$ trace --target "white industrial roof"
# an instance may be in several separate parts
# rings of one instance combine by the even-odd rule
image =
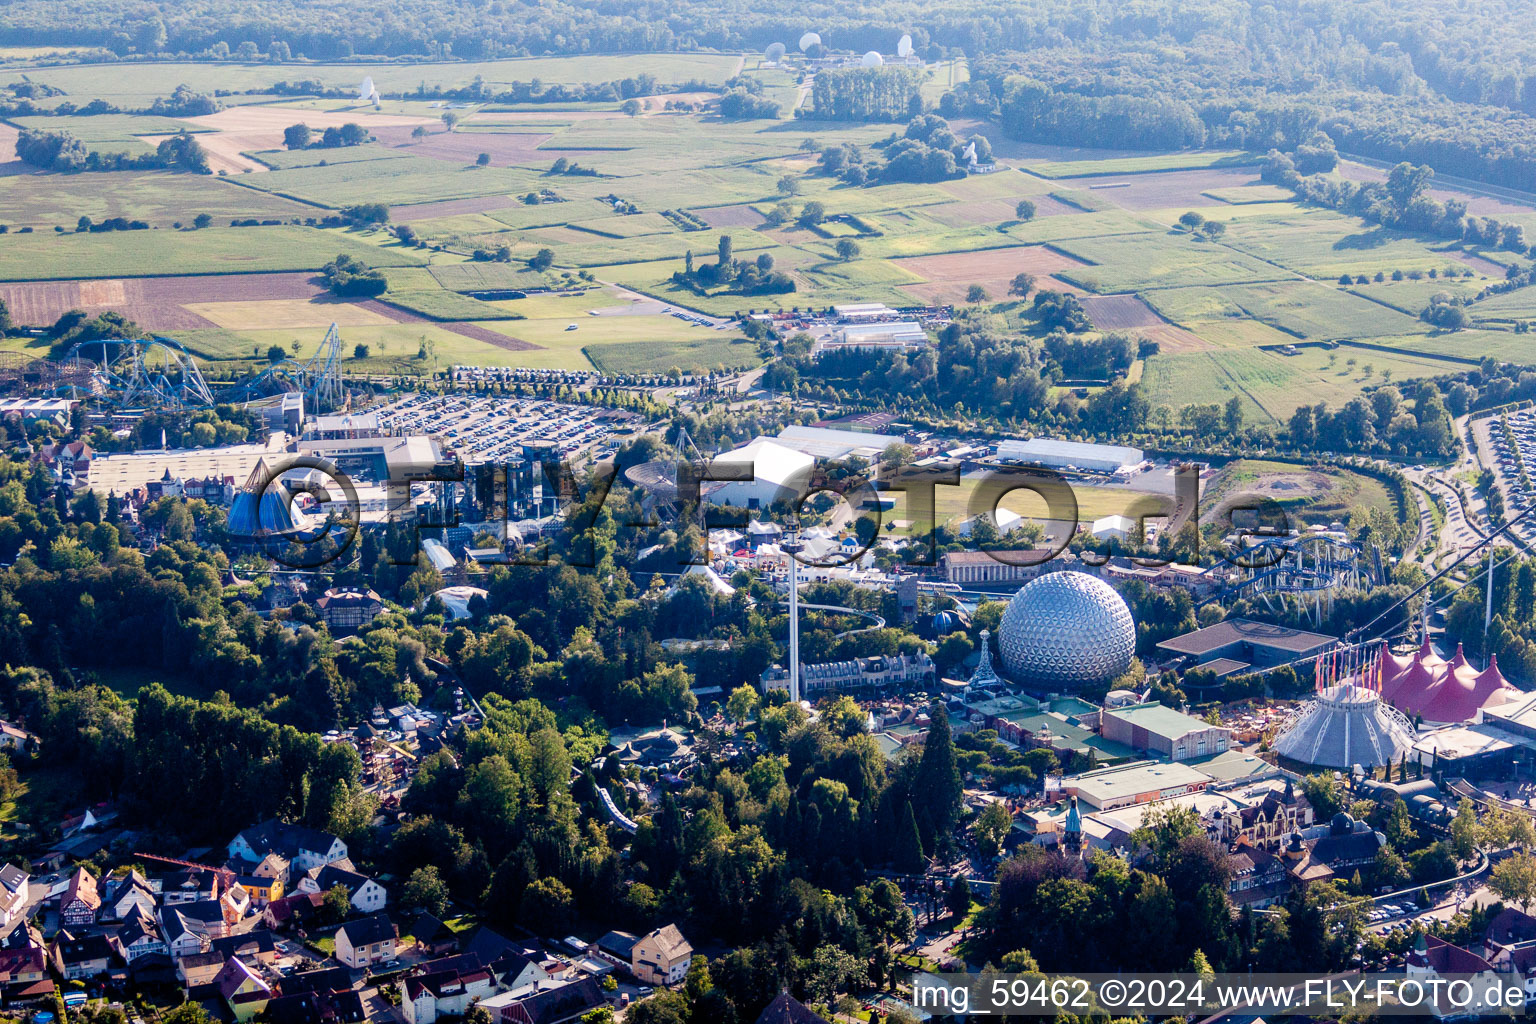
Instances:
[[[1023,442],[1017,441],[1006,441],[999,445],[999,454],[1009,458],[1040,457],[1067,460],[1117,460],[1123,465],[1133,465],[1144,461],[1144,454],[1142,450],[1126,446],[1110,445],[1035,437]]]
[[[839,458],[853,452],[868,451],[876,453],[883,452],[889,445],[903,442],[902,436],[868,433],[832,428],[792,425],[784,428],[776,440],[783,445],[812,457],[828,459]]]

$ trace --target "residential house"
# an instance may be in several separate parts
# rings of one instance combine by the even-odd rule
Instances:
[[[17,921],[21,920],[27,908],[30,878],[28,873],[7,862],[0,870],[0,929],[8,929]]]
[[[1228,858],[1231,874],[1229,885],[1229,898],[1236,907],[1262,908],[1280,902],[1290,890],[1290,876],[1285,862],[1264,849],[1242,844]]]
[[[610,931],[599,938],[595,944],[597,954],[627,970],[631,965],[633,950],[638,936],[622,931]]]
[[[91,935],[76,939],[67,931],[61,931],[55,939],[52,949],[54,967],[67,980],[77,980],[91,978],[107,973],[112,964],[114,952],[108,939],[102,935]]]
[[[528,989],[506,991],[480,1003],[500,1024],[563,1024],[578,1020],[593,1009],[607,1005],[607,1001],[597,983],[591,978],[585,977],[570,983],[546,982]]]
[[[386,890],[375,880],[355,871],[347,870],[332,864],[327,864],[310,869],[299,882],[297,892],[324,893],[339,885],[347,889],[353,911],[373,915],[384,909],[388,899]]]
[[[294,929],[302,930],[320,914],[324,899],[319,893],[299,893],[285,896],[269,902],[262,910],[262,923],[268,928],[279,931],[286,931]]]
[[[213,870],[190,869],[172,872],[156,878],[157,890],[164,905],[173,905],[211,901],[218,898],[218,876]]]
[[[0,719],[0,749],[13,753],[35,747],[37,740],[36,736],[25,729],[9,721]]]
[[[286,889],[291,878],[291,864],[288,858],[274,851],[268,851],[258,859],[231,858],[230,866],[240,878],[243,884],[248,879],[267,879],[276,881]],[[276,896],[271,896],[268,900],[282,897],[283,893],[279,892]]]
[[[210,950],[226,957],[238,957],[248,962],[270,967],[276,963],[279,953],[274,935],[269,930],[261,929],[239,934],[235,934],[210,941]]]
[[[171,926],[167,918],[173,915],[181,920],[187,928],[205,939],[221,938],[229,934],[233,923],[230,910],[221,899],[161,907],[162,924],[169,942]]]
[[[396,957],[397,930],[387,917],[379,914],[349,922],[337,931],[335,938],[335,956],[342,963],[355,969],[368,968]]]
[[[639,937],[632,950],[631,967],[633,975],[642,982],[654,985],[670,985],[682,981],[690,964],[693,950],[676,926],[670,924]]]
[[[407,1024],[434,1024],[442,1016],[462,1017],[472,1004],[493,995],[498,991],[496,980],[491,971],[478,965],[478,958],[471,958],[476,964],[465,969],[430,970],[426,973],[410,977],[400,982],[401,1011]]]
[[[808,1008],[786,992],[783,992],[766,1007],[756,1020],[756,1024],[830,1024],[825,1019]]]
[[[329,967],[290,975],[283,980],[282,988],[285,995],[301,991],[324,992],[347,991],[352,989],[352,976],[350,971],[343,967]]]
[[[358,1024],[366,1019],[366,1012],[359,993],[349,990],[340,991],[305,991],[287,992],[271,1000],[267,1005],[264,1017],[267,1024]]]
[[[272,987],[263,980],[242,960],[233,957],[228,959],[214,982],[220,995],[229,1009],[235,1021],[244,1024],[266,1007],[273,995]]]
[[[423,912],[411,927],[411,933],[416,940],[419,952],[430,957],[445,957],[458,951],[458,935],[450,929],[441,921],[432,915]]]
[[[288,860],[293,868],[305,873],[312,868],[342,860],[348,856],[347,846],[339,838],[319,830],[269,819],[238,834],[228,845],[229,855],[239,861],[260,864],[267,854],[275,852]]]
[[[188,992],[213,984],[223,967],[226,958],[223,953],[209,950],[189,953],[175,958],[177,978]]]
[[[236,883],[248,894],[253,907],[260,908],[284,895],[284,883],[279,878],[253,875],[240,875]]]
[[[252,900],[249,892],[236,882],[226,888],[220,896],[218,902],[226,926],[232,927],[247,916],[252,909]]]
[[[101,904],[96,879],[83,867],[78,867],[70,877],[60,898],[59,910],[61,925],[65,928],[76,928],[94,924]]]
[[[48,972],[48,953],[36,931],[24,929],[24,940],[0,949],[0,988],[8,1003],[33,999],[51,994],[55,989]]]
[[[126,920],[135,910],[153,916],[157,907],[155,891],[150,881],[136,870],[132,870],[126,875],[108,878],[102,886],[103,895],[100,916],[104,920]]]
[[[175,959],[206,951],[209,947],[210,939],[204,922],[184,912],[188,907],[211,905],[204,903],[162,907],[160,913],[161,932],[169,954]]]
[[[1495,1015],[1508,1009],[1502,1001],[1504,980],[1486,959],[1437,937],[1420,932],[1414,946],[1405,959],[1406,979],[1424,984],[1428,999],[1427,1010],[1437,1018]],[[1467,996],[1457,995],[1455,1005],[1447,1001],[1445,990],[1431,983],[1448,975],[1462,976],[1470,986]]]
[[[135,906],[124,920],[113,939],[120,956],[130,965],[142,957],[153,954],[169,955],[169,948],[158,925],[150,914]]]

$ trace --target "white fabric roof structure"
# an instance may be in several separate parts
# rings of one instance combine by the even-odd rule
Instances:
[[[722,453],[713,460],[714,466],[751,465],[754,479],[750,481],[714,483],[706,493],[709,500],[717,504],[739,507],[765,507],[777,500],[790,498],[809,485],[814,460],[811,456],[765,437],[759,437],[744,447]]]
[[[421,548],[431,565],[440,572],[446,571],[453,568],[456,563],[453,556],[442,542],[434,538],[424,538],[421,542]]]
[[[1135,533],[1137,529],[1137,521],[1121,515],[1109,515],[1096,520],[1091,524],[1091,533],[1096,538],[1114,537],[1124,538]]]
[[[692,564],[680,575],[678,579],[669,589],[669,593],[676,591],[685,579],[692,576],[702,577],[713,592],[719,596],[728,597],[733,596],[737,590],[727,582],[710,566],[699,564]]]
[[[433,594],[443,602],[451,621],[471,617],[467,606],[474,597],[488,598],[488,592],[483,589],[470,586],[461,585],[446,587]]]

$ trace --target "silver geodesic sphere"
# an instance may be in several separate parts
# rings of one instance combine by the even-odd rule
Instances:
[[[1097,578],[1077,571],[1058,571],[1036,578],[1014,594],[1002,616],[999,629],[999,650],[1006,673],[1022,683],[1073,688],[1108,681],[1128,669],[1136,646],[1136,629],[1126,602],[1109,585]]]

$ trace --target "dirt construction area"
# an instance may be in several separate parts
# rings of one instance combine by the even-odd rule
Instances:
[[[1022,272],[1033,275],[1037,280],[1037,287],[1081,295],[1083,290],[1050,276],[1059,271],[1088,265],[1072,257],[1045,246],[1017,246],[989,250],[896,259],[889,262],[924,279],[922,284],[903,285],[902,290],[916,298],[932,303],[963,302],[971,285],[981,285],[994,300],[1005,298],[1013,277]]]
[[[1255,499],[1262,498],[1286,505],[1298,502],[1325,502],[1344,487],[1344,482],[1337,477],[1319,471],[1298,468],[1293,471],[1273,471],[1233,473],[1231,467],[1222,474],[1232,474],[1225,480],[1218,477],[1211,489],[1216,492],[1214,504],[1202,508],[1201,520],[1207,522],[1222,520],[1232,509],[1251,507]]]

